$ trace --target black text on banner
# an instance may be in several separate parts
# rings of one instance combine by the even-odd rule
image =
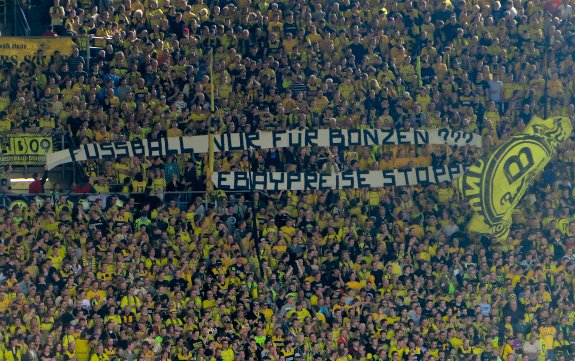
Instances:
[[[450,182],[462,175],[466,168],[463,164],[454,164],[440,167],[423,167],[374,171],[352,171],[328,174],[320,173],[286,172],[217,172],[212,175],[211,179],[217,189],[238,191],[259,190],[277,191],[282,190],[321,190],[371,188],[434,184],[444,182]]]
[[[214,135],[214,149],[218,152],[251,149],[260,149],[315,146],[326,147],[372,146],[381,145],[415,145],[442,144],[458,146],[481,146],[481,137],[476,134],[451,130],[446,128],[424,130],[366,129],[330,129],[308,130],[278,130],[270,132],[242,133],[230,133]]]
[[[481,137],[476,134],[456,131],[445,128],[425,130],[346,129],[292,130],[279,130],[268,132],[244,133],[230,133],[214,135],[214,152],[239,151],[254,149],[261,149],[316,146],[321,147],[343,147],[389,145],[426,145],[481,146]],[[208,153],[209,143],[209,138],[206,134],[201,136],[172,137],[155,140],[136,140],[129,142],[120,141],[108,143],[96,143],[86,144],[78,149],[60,151],[47,156],[46,162],[47,168],[51,169],[59,165],[75,161],[84,161],[94,159],[115,159],[125,157],[163,157],[170,154]]]

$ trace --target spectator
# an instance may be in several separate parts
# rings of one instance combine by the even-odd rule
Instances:
[[[86,65],[84,57],[80,55],[80,51],[78,47],[74,47],[72,51],[72,55],[67,58],[67,64],[70,72],[71,72],[77,75],[80,70],[78,68],[80,64],[82,64],[82,68],[80,69],[83,69]]]
[[[49,14],[51,19],[51,23],[52,29],[49,30],[53,29],[55,33],[60,34],[63,30],[63,23],[65,16],[65,11],[64,7],[60,5],[59,0],[54,0],[54,6],[50,7]]]
[[[44,187],[47,180],[48,174],[46,170],[42,178],[43,179],[38,179],[39,175],[36,171],[32,176],[33,180],[29,185],[28,193],[33,194],[39,194],[44,193]]]
[[[510,236],[505,242],[465,232],[470,213],[451,184],[345,191],[293,191],[246,194],[218,190],[205,194],[208,154],[85,162],[85,176],[68,200],[44,195],[0,208],[1,253],[0,314],[0,354],[6,357],[18,347],[22,359],[78,358],[87,343],[89,359],[196,359],[413,360],[469,360],[567,358],[574,336],[572,195],[574,142],[571,138],[517,207]],[[76,48],[69,57],[39,52],[38,59],[15,64],[5,61],[1,71],[1,130],[59,127],[66,130],[76,146],[83,143],[284,129],[365,128],[428,129],[440,126],[482,135],[485,149],[397,146],[335,148],[311,147],[221,153],[216,156],[214,170],[239,171],[258,170],[328,172],[389,169],[434,164],[470,163],[524,128],[534,116],[559,115],[573,117],[573,2],[504,1],[376,2],[224,2],[217,4],[134,0],[121,3],[55,2],[49,11],[53,33],[99,34],[89,65]],[[11,192],[7,167],[2,192]]]

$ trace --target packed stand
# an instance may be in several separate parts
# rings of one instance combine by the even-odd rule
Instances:
[[[572,360],[575,352],[573,174],[575,143],[570,140],[515,212],[513,231],[506,242],[464,233],[469,211],[451,185],[320,192],[204,193],[207,155],[84,163],[86,178],[73,189],[91,197],[42,196],[1,209],[0,360],[75,360],[78,343],[88,340],[90,361],[132,360]],[[71,57],[54,56],[16,64],[4,59],[0,87],[0,130],[65,130],[76,147],[80,143],[295,128],[451,128],[482,134],[486,151],[523,129],[534,115],[573,115],[575,75],[572,51],[575,39],[572,1],[413,1],[327,2],[240,0],[236,2],[172,1],[54,1],[48,35],[71,36],[79,43]],[[485,150],[472,148],[384,146],[343,149],[280,149],[216,154],[216,170],[262,170],[326,172],[399,168],[456,162],[472,163]],[[88,60],[85,51],[87,33],[97,49]],[[180,191],[201,191],[189,199],[179,195]]]

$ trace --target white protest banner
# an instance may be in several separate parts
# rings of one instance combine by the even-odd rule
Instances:
[[[195,136],[191,137],[174,137],[162,138],[155,140],[148,139],[142,140],[139,139],[127,142],[125,141],[119,141],[108,143],[96,143],[84,144],[78,149],[70,149],[59,151],[46,156],[46,166],[48,170],[52,169],[59,165],[71,162],[104,159],[118,159],[128,157],[163,157],[173,154],[179,154],[202,153],[201,148],[206,150],[202,152],[207,152],[208,146],[208,136]]]
[[[321,147],[341,147],[387,145],[432,145],[471,146],[481,147],[482,143],[481,137],[477,134],[455,131],[446,128],[425,130],[336,129],[302,130],[279,130],[268,132],[244,133],[228,133],[214,135],[214,152],[239,151],[254,149],[261,149],[316,146]],[[72,149],[64,150],[48,155],[46,159],[48,169],[70,162],[100,159],[116,159],[126,157],[164,157],[171,154],[208,153],[209,135],[161,138],[157,140],[135,140],[130,142],[120,141],[108,143],[96,143],[84,144],[78,149]]]
[[[450,182],[462,175],[466,168],[463,164],[454,164],[437,167],[423,167],[374,171],[350,171],[329,174],[319,173],[287,172],[214,172],[211,179],[216,189],[241,191],[256,190],[267,190],[271,191],[286,190],[320,190],[343,189],[374,188],[400,186],[424,185],[433,183]]]
[[[270,132],[242,133],[235,133],[214,135],[214,148],[215,152],[250,149],[262,149],[292,147],[303,147],[311,146],[330,147],[372,146],[381,145],[398,145],[402,144],[411,145],[443,144],[455,146],[475,146],[480,147],[482,143],[480,135],[452,130],[445,128],[440,129],[422,130],[366,129],[330,129],[308,130],[278,130]]]

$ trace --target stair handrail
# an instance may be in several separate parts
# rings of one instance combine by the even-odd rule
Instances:
[[[22,5],[21,1],[17,0],[13,0],[15,5],[15,17],[16,21],[20,26],[24,34],[23,35],[29,37],[31,32],[31,29],[28,22],[26,14]],[[16,23],[15,26],[16,28]]]

